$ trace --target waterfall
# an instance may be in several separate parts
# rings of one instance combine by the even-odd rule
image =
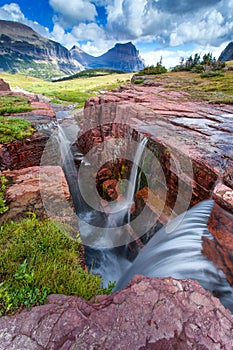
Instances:
[[[99,248],[90,245],[85,247],[87,265],[91,271],[102,276],[104,286],[108,286],[108,282],[117,282],[114,291],[122,289],[131,279],[135,274],[141,274],[150,277],[172,277],[180,279],[190,278],[199,282],[203,287],[219,297],[224,306],[228,308],[233,312],[233,292],[223,272],[217,269],[213,262],[209,261],[202,253],[203,237],[214,239],[208,230],[207,225],[213,204],[211,199],[200,203],[171,221],[160,229],[139,252],[133,262],[128,259],[128,249],[127,245],[108,249],[101,249],[101,243]],[[58,125],[57,141],[60,146],[61,159],[60,163],[63,167],[66,175],[79,219],[79,227],[82,238],[93,236],[98,239],[98,232],[112,230],[116,236],[120,231],[123,220],[130,225],[130,208],[133,202],[134,193],[137,188],[137,173],[143,158],[143,153],[147,142],[146,138],[141,139],[135,152],[135,158],[124,193],[124,200],[112,205],[112,213],[105,215],[84,204],[77,182],[78,174],[70,147],[70,142],[62,126]],[[102,223],[99,227],[95,228],[98,222]]]
[[[205,257],[202,253],[202,236],[212,240],[213,238],[208,230],[207,225],[213,204],[213,200],[208,200],[200,203],[185,213],[180,215],[158,231],[140,251],[138,255],[131,265],[120,278],[113,291],[121,290],[131,279],[134,275],[141,274],[150,277],[167,277],[171,276],[175,278],[182,279],[190,278],[199,282],[205,289],[209,290],[214,294],[218,295],[224,306],[228,308],[233,312],[233,290],[228,283],[224,274],[221,270],[217,270],[214,264]]]

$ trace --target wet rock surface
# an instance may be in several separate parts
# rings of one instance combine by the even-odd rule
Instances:
[[[149,208],[149,215],[160,215],[159,220],[163,224],[167,222],[173,210],[177,214],[205,199],[212,197],[217,204],[213,212],[209,227],[217,241],[219,254],[215,255],[215,246],[212,246],[212,253],[209,245],[205,245],[206,253],[214,261],[225,267],[229,281],[233,282],[233,270],[232,266],[233,256],[233,239],[232,222],[233,208],[232,204],[233,192],[233,106],[225,104],[214,104],[203,101],[194,101],[186,92],[167,90],[165,84],[160,81],[158,85],[154,76],[148,77],[145,86],[122,86],[117,90],[106,93],[100,96],[87,100],[84,112],[84,118],[77,143],[84,153],[88,153],[91,148],[97,145],[95,153],[103,154],[104,149],[103,144],[111,137],[116,138],[127,137],[139,142],[139,135],[145,135],[149,138],[146,147],[152,152],[157,159],[165,178],[166,186],[157,187],[157,194],[142,188],[135,196],[135,214],[145,205]],[[159,192],[164,194],[165,190],[166,200],[161,200]],[[153,173],[152,169],[148,169],[148,173]],[[98,139],[91,136],[98,134]]]
[[[164,279],[151,279],[141,276],[135,276],[129,285],[123,290],[108,296],[98,296],[88,302],[76,297],[69,297],[61,295],[53,295],[49,296],[48,304],[40,307],[35,307],[30,311],[24,311],[13,317],[0,317],[0,350],[6,350],[13,349],[18,350],[22,349],[33,350],[57,350],[124,349],[128,350],[159,349],[163,350],[174,349],[190,349],[209,350],[218,349],[231,350],[233,346],[232,330],[233,326],[233,316],[220,304],[219,300],[201,288],[196,282],[189,280],[178,280],[170,278]]]

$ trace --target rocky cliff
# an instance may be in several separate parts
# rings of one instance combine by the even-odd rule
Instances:
[[[219,58],[219,60],[224,62],[227,61],[233,60],[233,42],[230,42],[227,46],[222,52]]]
[[[82,65],[77,60],[73,60],[68,50],[57,42],[44,38],[29,27],[20,23],[0,20],[0,69],[4,71],[8,71],[12,73],[19,72],[30,75],[33,75],[42,78],[51,78],[57,76],[62,76],[72,74],[83,69]]]
[[[86,53],[76,46],[73,47],[70,52],[72,57],[78,60],[81,64],[87,68],[102,68],[115,69],[123,71],[128,72],[138,71],[144,68],[144,63],[140,57],[139,52],[134,45],[130,42],[123,44],[117,43],[114,48],[110,49],[109,51],[102,55],[98,57],[94,57]]]

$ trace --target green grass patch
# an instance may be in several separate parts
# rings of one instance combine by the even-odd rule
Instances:
[[[85,102],[86,98],[94,96],[100,92],[98,91],[103,91],[110,90],[119,86],[120,84],[129,83],[133,74],[131,73],[124,73],[126,74],[116,73],[106,74],[90,77],[79,77],[71,80],[59,81],[55,82],[47,81],[32,77],[19,75],[20,74],[13,74],[4,73],[0,75],[4,80],[10,84],[11,88],[18,86],[30,92],[37,94],[42,94],[46,96],[51,98],[51,101],[55,101],[57,103],[67,104],[74,103],[79,103],[78,107],[83,107]]]
[[[26,137],[31,136],[34,131],[34,129],[32,128],[30,123],[26,120],[19,118],[10,117],[6,117],[0,116],[0,143],[6,143],[11,142],[15,140],[20,140],[25,138]]]
[[[72,80],[78,78],[84,78],[93,77],[110,75],[115,74],[125,74],[125,72],[119,70],[109,69],[105,69],[98,68],[94,69],[90,69],[84,70],[73,75],[54,80],[54,81],[58,82],[59,81],[63,81]]]
[[[207,78],[218,77],[222,77],[225,75],[221,72],[217,71],[206,71],[204,72],[200,75],[202,79],[203,78]]]
[[[136,79],[136,81],[135,79],[133,83],[135,84],[139,84],[138,85],[143,83],[145,81],[141,79]]]
[[[6,95],[0,96],[0,114],[3,114],[8,113],[6,114],[14,113],[18,113],[30,111],[33,109],[30,106],[29,100],[26,97],[22,96],[10,95],[4,94]]]
[[[5,193],[7,181],[8,180],[4,177],[6,176],[1,175],[0,178],[0,214],[1,214],[5,213],[8,209],[8,205],[7,207],[5,197]]]
[[[0,247],[1,251],[0,262],[0,311],[1,315],[8,314],[25,307],[30,307],[33,305],[43,304],[49,294],[57,293],[55,294],[76,295],[82,297],[88,300],[92,297],[98,294],[105,294],[111,291],[112,286],[107,289],[101,289],[101,277],[90,274],[82,268],[83,253],[80,239],[73,240],[65,233],[68,227],[60,229],[61,227],[50,221],[39,221],[34,214],[31,217],[18,222],[11,222],[2,226],[0,230]]]

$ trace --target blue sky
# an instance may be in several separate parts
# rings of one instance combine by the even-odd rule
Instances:
[[[196,52],[200,53],[211,52],[217,59],[221,52],[233,38],[233,0],[121,0],[20,0],[6,1],[0,0],[0,19],[17,21],[28,25],[41,34],[60,43],[70,49],[73,45],[77,45],[90,54],[97,56],[102,54],[119,42],[123,43],[132,41],[139,50],[146,64],[156,64],[162,55],[164,64],[168,67],[173,66],[178,63],[181,57],[186,57]]]

